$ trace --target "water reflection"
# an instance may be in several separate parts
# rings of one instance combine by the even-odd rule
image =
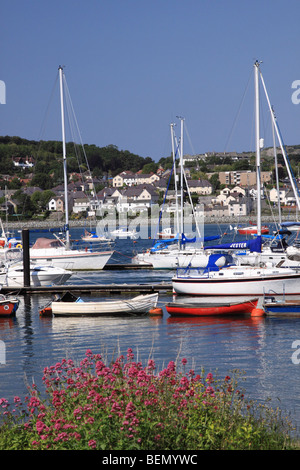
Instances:
[[[28,299],[20,297],[21,302],[15,318],[0,319],[0,339],[5,342],[7,361],[5,365],[0,365],[0,396],[10,399],[15,395],[25,396],[26,392],[26,381],[35,381],[42,390],[41,379],[44,367],[52,365],[66,357],[78,361],[83,358],[87,349],[91,349],[95,353],[104,354],[109,360],[120,353],[126,355],[127,348],[133,348],[136,359],[144,363],[151,357],[156,361],[158,371],[170,361],[185,357],[188,362],[187,367],[200,372],[202,367],[207,371],[217,371],[221,378],[234,369],[245,371],[246,379],[244,386],[251,397],[264,400],[270,396],[274,404],[290,411],[295,419],[300,423],[300,402],[299,398],[300,380],[299,367],[291,362],[293,340],[300,339],[300,319],[284,317],[279,318],[242,316],[225,317],[170,317],[163,306],[173,300],[172,296],[160,294],[160,305],[163,309],[163,317],[130,317],[56,318],[39,316],[39,310],[49,301],[49,297],[33,295]],[[198,301],[200,299],[177,297],[176,301]],[[157,273],[152,277],[159,278],[163,274]]]

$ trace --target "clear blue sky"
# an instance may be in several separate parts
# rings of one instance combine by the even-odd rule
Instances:
[[[300,41],[300,4],[299,0],[103,0],[1,0],[1,30],[0,79],[6,83],[6,105],[0,105],[0,135],[17,135],[27,139],[61,140],[58,93],[47,112],[59,65],[65,65],[65,73],[83,142],[103,147],[110,144],[154,160],[170,155],[171,146],[169,125],[180,115],[185,118],[189,139],[185,138],[185,152],[200,153],[211,151],[246,151],[254,149],[253,130],[253,64],[256,59],[263,61],[261,68],[286,146],[300,143],[300,106],[292,103],[292,82],[300,79],[299,45]],[[43,133],[40,128],[47,117]],[[247,94],[243,97],[248,83]]]

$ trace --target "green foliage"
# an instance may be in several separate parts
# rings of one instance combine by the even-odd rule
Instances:
[[[185,372],[186,360],[182,359],[183,370],[179,373],[173,360],[159,373],[155,373],[155,362],[150,359],[144,368],[140,362],[135,362],[132,350],[127,350],[127,363],[122,355],[107,366],[100,355],[88,351],[78,367],[70,358],[45,369],[43,378],[47,398],[43,399],[35,386],[31,388],[25,404],[16,396],[12,407],[5,398],[0,399],[0,410],[2,407],[2,425],[0,429],[0,450],[12,449],[19,450],[31,449],[38,450],[81,450],[85,449],[112,450],[221,450],[244,449],[263,450],[292,448],[293,444],[290,438],[290,424],[282,420],[279,412],[265,408],[261,409],[254,404],[247,402],[238,387],[236,375],[218,381],[210,372],[205,378],[204,371],[199,376],[192,370]]]
[[[58,180],[62,175],[62,143],[58,141],[31,141],[18,137],[0,136],[0,173],[9,174],[24,174],[24,170],[18,170],[13,166],[12,157],[21,157],[32,156],[35,160],[35,164],[32,170],[37,179],[41,180],[41,174],[48,176],[53,175],[53,184],[58,184]],[[83,150],[77,145],[72,142],[67,142],[66,148],[68,167],[68,172],[78,172],[82,164],[82,171],[87,170],[87,164],[92,172],[97,169],[99,174],[109,174],[113,176],[122,171],[129,170],[136,172],[140,170],[146,165],[156,165],[150,157],[145,158],[131,153],[127,150],[119,150],[115,145],[110,145],[100,148],[93,144],[92,145],[84,144],[84,150],[87,159],[86,163]],[[44,184],[43,189],[49,189],[49,186],[45,187],[45,183],[41,183]]]

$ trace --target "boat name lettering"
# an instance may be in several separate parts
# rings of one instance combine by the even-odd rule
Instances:
[[[247,242],[235,242],[237,243],[232,243],[230,246],[230,248],[246,248],[247,246]]]

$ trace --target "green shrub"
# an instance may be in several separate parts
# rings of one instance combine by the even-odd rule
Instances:
[[[107,366],[100,355],[94,355],[89,349],[78,367],[70,360],[65,360],[45,369],[43,379],[46,394],[44,400],[35,386],[31,387],[23,405],[19,397],[15,397],[13,406],[4,399],[0,399],[2,411],[2,424],[0,430],[0,449],[73,450],[91,449],[108,450],[183,450],[222,449],[282,449],[291,448],[292,444],[290,437],[291,426],[289,422],[282,420],[280,412],[247,402],[243,394],[238,390],[236,377],[227,377],[223,380],[218,380],[211,374],[196,375],[193,369],[185,373],[186,359],[182,359],[183,371],[178,373],[174,362],[170,362],[166,368],[157,374],[154,360],[149,360],[146,367],[135,361],[131,348],[127,352],[127,360],[122,356]]]

